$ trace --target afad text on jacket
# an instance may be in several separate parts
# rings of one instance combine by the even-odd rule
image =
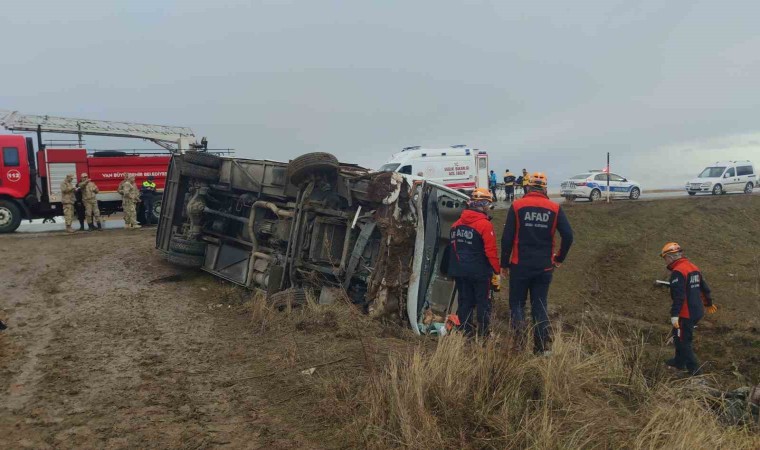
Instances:
[[[499,272],[499,264],[497,246],[493,226],[485,213],[474,210],[468,209],[463,211],[459,219],[452,226],[450,230],[450,249],[448,273],[450,276],[489,279],[494,274]]]

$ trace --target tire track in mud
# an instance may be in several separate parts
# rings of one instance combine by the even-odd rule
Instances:
[[[224,445],[234,448],[306,448],[298,433],[264,411],[266,404],[253,392],[241,393],[223,386],[225,380],[246,374],[250,367],[230,361],[231,348],[237,348],[236,338],[250,330],[248,318],[210,312],[207,304],[220,294],[211,279],[202,275],[189,282],[150,284],[149,280],[177,272],[152,249],[152,232],[123,232],[75,235],[69,239],[56,236],[5,242],[9,253],[39,255],[26,259],[19,271],[0,268],[0,275],[10,280],[11,295],[19,301],[7,309],[12,327],[9,334],[0,335],[0,344],[10,341],[15,352],[0,352],[0,381],[18,390],[3,389],[0,398],[0,437],[17,448],[209,448]],[[40,274],[33,280],[24,280],[28,273]]]
[[[37,300],[44,300],[44,305],[39,305],[35,308],[37,315],[22,314],[14,316],[14,320],[22,329],[21,337],[30,343],[26,350],[26,359],[19,368],[16,375],[10,382],[7,389],[7,395],[2,406],[12,411],[22,409],[34,392],[41,377],[37,370],[40,363],[42,353],[48,347],[53,336],[53,332],[49,325],[60,315],[58,303],[55,298],[60,292],[58,285],[63,279],[63,271],[59,268],[50,268],[50,264],[43,264],[49,268],[44,272],[30,285],[19,285],[13,282],[9,283],[7,294],[7,299],[16,298],[15,306],[22,307]],[[28,265],[23,264],[18,268],[19,273],[26,272]],[[36,254],[35,265],[39,265],[44,258]]]

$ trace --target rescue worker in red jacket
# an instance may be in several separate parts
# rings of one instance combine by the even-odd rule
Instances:
[[[670,313],[675,350],[675,357],[666,361],[666,365],[680,369],[687,369],[690,374],[696,375],[700,373],[700,366],[693,349],[693,340],[694,328],[706,312],[710,314],[717,312],[717,306],[713,304],[710,289],[697,266],[683,256],[683,251],[679,244],[670,241],[663,248],[660,255],[664,260],[670,273],[670,291],[672,302]]]
[[[571,227],[561,207],[546,196],[547,178],[542,172],[536,172],[531,175],[525,196],[515,201],[509,209],[502,238],[501,269],[502,275],[509,278],[509,303],[512,329],[516,336],[516,348],[523,350],[527,339],[527,325],[525,317],[525,306],[529,292],[534,334],[534,353],[549,355],[549,346],[548,293],[554,269],[560,266],[566,257],[573,242],[573,235]],[[555,254],[554,239],[556,230],[562,237],[560,251]]]
[[[494,281],[498,282],[499,264],[497,246],[493,226],[487,214],[493,201],[492,193],[483,188],[477,188],[473,192],[466,208],[450,230],[450,249],[448,274],[455,278],[456,288],[458,292],[458,308],[457,313],[466,335],[472,335],[474,328],[472,322],[473,310],[477,310],[478,336],[487,336],[489,327],[492,306],[491,301],[491,285]]]

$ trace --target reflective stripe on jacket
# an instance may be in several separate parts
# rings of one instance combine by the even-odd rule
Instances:
[[[692,263],[686,258],[681,258],[672,263],[668,268],[671,272],[670,283],[670,289],[672,302],[671,311],[671,317],[679,317],[697,321],[704,316],[704,306],[711,306],[712,302],[710,289],[703,277],[699,268]]]
[[[514,203],[509,209],[502,239],[502,250],[501,259],[502,267],[509,267],[527,275],[532,275],[553,269],[553,262],[563,262],[573,242],[573,232],[562,208],[541,192],[532,191]],[[562,239],[560,250],[553,261],[554,247],[554,237],[557,230],[560,234]]]

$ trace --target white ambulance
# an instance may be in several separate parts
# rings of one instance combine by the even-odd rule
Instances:
[[[468,194],[477,187],[488,188],[489,175],[488,156],[486,152],[463,145],[455,145],[448,148],[425,149],[419,146],[407,147],[395,155],[386,163],[378,171],[395,172],[415,176],[419,176],[425,179]]]

